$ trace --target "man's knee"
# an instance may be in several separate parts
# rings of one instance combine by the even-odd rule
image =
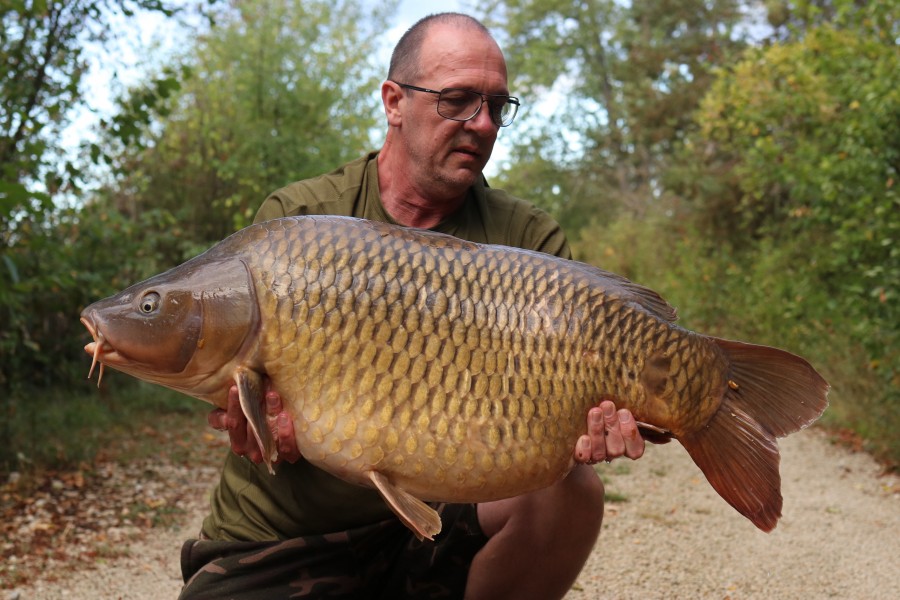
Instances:
[[[591,547],[599,534],[603,519],[605,490],[603,483],[592,467],[585,465],[578,465],[572,471],[562,483],[568,488],[560,498],[563,505],[558,508],[567,512],[566,522],[570,525],[572,535],[583,538]]]
[[[579,464],[566,478],[547,488],[514,498],[478,505],[479,521],[489,540],[472,562],[468,581],[467,598],[561,598],[574,582],[594,547],[602,524],[604,487],[593,468]]]
[[[592,467],[587,465],[577,465],[567,478],[573,487],[573,494],[584,501],[579,504],[583,505],[584,510],[591,512],[597,512],[602,516],[605,498],[605,488],[602,480]]]

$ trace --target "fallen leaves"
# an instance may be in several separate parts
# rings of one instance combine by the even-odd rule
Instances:
[[[0,589],[9,589],[23,585],[40,573],[44,575],[69,568],[95,565],[103,560],[127,554],[132,543],[155,528],[172,526],[190,503],[205,500],[209,492],[207,482],[214,478],[227,448],[227,439],[211,433],[192,420],[173,430],[159,431],[145,426],[137,435],[151,437],[161,450],[155,458],[124,462],[116,461],[117,448],[110,448],[91,464],[82,463],[78,469],[66,472],[50,471],[27,476],[12,476],[0,489]],[[198,476],[200,471],[205,471],[206,477]]]

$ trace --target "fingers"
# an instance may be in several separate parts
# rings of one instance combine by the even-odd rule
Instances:
[[[644,441],[639,432],[634,418],[630,411],[626,409],[615,410],[615,404],[610,401],[605,401],[600,404],[606,437],[605,442],[605,460],[609,460],[623,456],[633,459],[640,458],[643,454],[645,446]],[[601,453],[594,449],[594,457]]]
[[[591,409],[588,414],[587,425],[587,434],[580,437],[577,442],[574,457],[576,461],[591,464],[624,456],[634,459],[640,458],[643,454],[645,445],[631,412],[626,409],[616,410],[614,403],[610,401],[602,401],[599,406]]]
[[[591,448],[592,444],[590,436],[586,435],[581,435],[576,444],[576,449],[574,457],[576,462],[589,464],[593,463],[592,456],[592,450]]]
[[[292,463],[299,459],[301,455],[297,447],[292,420],[283,409],[283,403],[279,394],[270,388],[265,395],[267,423],[275,440],[278,453],[278,462],[283,460]]]
[[[279,459],[290,463],[294,463],[302,457],[295,437],[293,423],[289,416],[284,412],[280,412],[277,418],[278,433],[276,437],[278,445]]]
[[[619,427],[624,444],[624,455],[631,459],[638,459],[643,455],[645,447],[645,442],[640,433],[636,422],[631,412],[626,409],[621,409],[617,411]]]
[[[253,449],[257,449],[257,454],[261,457],[252,435],[252,431],[249,431],[249,425],[243,413],[240,403],[238,391],[236,386],[231,386],[228,394],[227,407],[225,411],[225,428],[228,432],[232,451],[240,456],[248,456]],[[254,443],[248,445],[248,440],[253,441]]]
[[[588,430],[591,441],[591,463],[597,463],[602,461],[609,460],[610,456],[609,438],[608,437],[606,411],[611,402],[604,402],[598,407],[592,408],[589,413],[589,426]]]
[[[263,455],[254,435],[240,405],[239,393],[236,386],[232,386],[229,390],[226,409],[214,409],[207,416],[208,425],[217,430],[228,432],[232,451],[237,455],[245,457],[258,465],[263,461]],[[269,388],[265,396],[267,424],[276,440],[280,460],[296,461],[301,455],[296,445],[292,421],[284,411],[281,397]]]
[[[224,431],[227,429],[226,422],[226,412],[222,409],[216,408],[208,413],[207,418],[209,426],[218,431]]]

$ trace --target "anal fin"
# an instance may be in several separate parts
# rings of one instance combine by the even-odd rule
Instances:
[[[413,531],[420,540],[425,539],[433,540],[434,536],[441,531],[442,525],[440,517],[436,511],[424,502],[400,488],[392,484],[385,475],[376,471],[369,471],[368,476],[387,503],[405,525]]]
[[[253,370],[242,369],[237,371],[234,377],[239,393],[240,405],[263,455],[263,461],[271,474],[275,474],[272,464],[277,460],[278,453],[274,437],[267,425],[264,407],[264,395],[262,377]]]

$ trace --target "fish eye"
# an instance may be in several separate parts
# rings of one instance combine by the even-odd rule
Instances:
[[[159,294],[155,292],[147,292],[140,301],[139,308],[142,314],[150,314],[156,310],[159,304],[160,298]]]

